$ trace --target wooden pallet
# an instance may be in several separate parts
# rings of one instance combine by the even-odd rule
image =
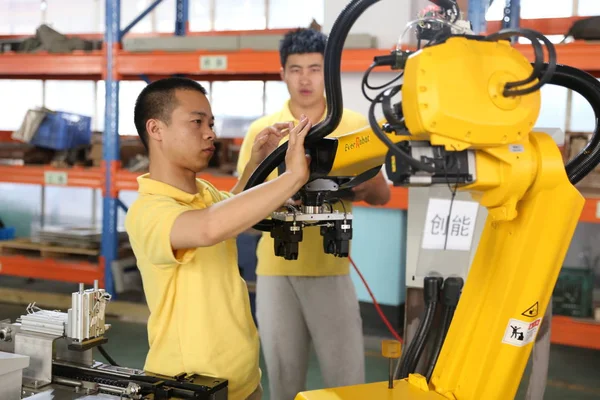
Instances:
[[[28,255],[37,255],[43,258],[57,258],[84,257],[97,257],[101,254],[99,249],[91,249],[85,248],[60,246],[44,243],[33,242],[27,238],[17,238],[19,239],[4,241],[0,241],[0,254],[5,255],[15,254]]]
[[[100,249],[96,248],[89,248],[74,246],[64,246],[43,242],[34,242],[27,238],[18,238],[14,240],[0,241],[0,255],[19,255],[32,256],[44,258],[74,259],[90,258],[97,259],[100,255]],[[132,256],[133,252],[128,241],[121,244],[118,253],[118,257],[121,258]]]

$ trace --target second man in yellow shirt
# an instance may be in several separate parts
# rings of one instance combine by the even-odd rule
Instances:
[[[364,383],[364,349],[362,323],[357,296],[349,272],[349,260],[324,253],[321,234],[318,229],[305,229],[299,248],[298,260],[290,261],[274,256],[274,245],[269,233],[262,234],[257,251],[257,286],[256,309],[258,326],[267,369],[271,398],[279,400],[293,400],[297,393],[305,390],[311,340],[314,345],[326,387],[336,387]],[[250,159],[252,146],[258,133],[275,122],[292,121],[297,123],[301,115],[306,115],[313,125],[324,119],[326,112],[326,100],[324,96],[324,51],[327,38],[323,33],[309,29],[301,29],[287,34],[280,45],[281,75],[287,86],[290,97],[279,112],[260,118],[251,125],[242,145],[238,163],[238,173],[242,174]],[[381,171],[376,177],[354,188],[354,200],[382,206],[390,200],[390,189]],[[366,117],[345,108],[337,129],[329,136],[338,136],[368,126]],[[345,201],[346,210],[351,211],[351,202]],[[277,177],[275,170],[268,179]]]

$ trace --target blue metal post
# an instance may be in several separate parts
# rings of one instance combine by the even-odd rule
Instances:
[[[481,34],[485,32],[487,28],[486,13],[490,3],[486,0],[469,0],[468,5],[468,19],[472,25],[472,29],[475,34]]]
[[[145,82],[145,83],[150,84],[152,82],[150,78],[146,74],[142,74],[138,76],[141,77],[139,78]]]
[[[117,40],[121,41],[124,36],[140,21],[148,14],[157,6],[163,1],[161,0],[155,0],[152,4],[137,17],[121,31],[119,33],[119,39]]]
[[[520,0],[504,0],[506,1],[505,5],[503,18],[502,23],[502,28],[504,29],[508,28],[515,29],[519,27],[520,23]]]
[[[105,290],[115,297],[114,284],[111,267],[113,262],[117,259],[118,249],[117,220],[117,211],[118,199],[111,191],[113,179],[111,167],[114,162],[119,160],[119,138],[118,133],[119,97],[119,82],[114,75],[113,70],[115,65],[114,54],[115,45],[119,42],[120,28],[120,0],[106,0],[106,13],[105,17],[106,25],[104,44],[106,48],[106,71],[105,84],[106,88],[105,105],[105,124],[103,136],[103,157],[106,168],[106,179],[103,202],[102,248],[101,253],[104,259]]]
[[[176,0],[176,16],[175,35],[180,36],[185,36],[187,32],[187,25],[189,18],[189,0]]]

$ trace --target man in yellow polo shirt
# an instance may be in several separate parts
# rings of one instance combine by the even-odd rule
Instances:
[[[364,349],[362,324],[356,292],[349,274],[349,260],[323,253],[322,237],[318,229],[304,229],[298,260],[290,261],[274,255],[273,240],[268,233],[263,234],[258,245],[256,309],[258,326],[267,369],[271,398],[278,400],[293,400],[297,393],[306,389],[305,385],[311,339],[314,345],[326,387],[335,387],[364,383]],[[326,116],[326,102],[323,96],[324,90],[323,60],[326,38],[322,33],[307,28],[287,33],[280,45],[281,74],[291,96],[279,112],[261,118],[253,123],[245,137],[239,154],[238,173],[242,174],[251,158],[251,148],[256,136],[261,130],[277,121],[297,120],[303,113],[315,124]],[[381,171],[375,178],[356,187],[354,191],[354,201],[363,200],[371,204],[386,204],[390,197],[389,187]],[[330,136],[338,136],[365,127],[369,123],[363,116],[345,108],[340,124]],[[351,202],[345,202],[346,209],[351,211]],[[268,179],[274,179],[278,175],[275,170]]]
[[[290,123],[274,124],[261,130],[253,144],[248,166],[230,193],[219,191],[208,182],[196,178],[196,174],[206,168],[214,151],[214,118],[204,88],[196,82],[185,78],[168,78],[151,83],[140,93],[135,106],[135,125],[142,141],[149,153],[149,173],[138,177],[139,196],[129,209],[125,224],[143,281],[144,291],[151,314],[148,323],[149,350],[144,369],[149,372],[170,376],[182,373],[194,373],[228,379],[229,400],[261,399],[259,359],[259,340],[251,313],[247,288],[239,273],[235,237],[269,215],[300,189],[308,180],[308,165],[304,150],[304,138],[312,124],[304,117],[294,128]],[[279,143],[287,131],[290,145],[286,155],[287,172],[276,179],[240,193],[254,169]]]

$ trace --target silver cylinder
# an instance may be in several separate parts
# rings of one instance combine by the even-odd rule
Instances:
[[[12,340],[11,329],[9,328],[2,328],[4,329],[0,329],[0,341],[4,341],[8,342]]]
[[[303,212],[303,213],[308,214],[321,214],[323,211],[323,207],[321,206],[302,206]]]

